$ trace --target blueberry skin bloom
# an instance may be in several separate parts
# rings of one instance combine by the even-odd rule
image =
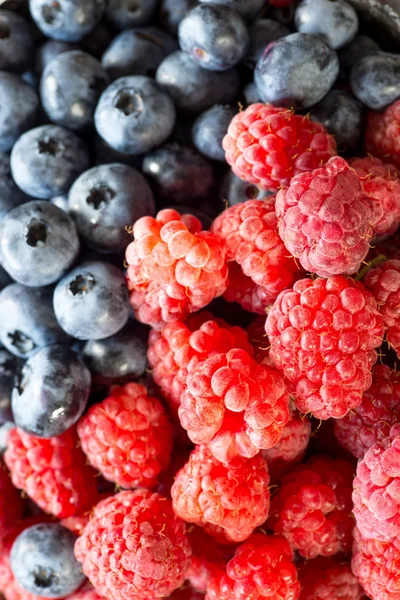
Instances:
[[[154,80],[144,76],[132,76],[121,78],[112,83],[101,95],[95,114],[95,125],[98,133],[112,148],[125,154],[142,154],[163,143],[170,135],[175,124],[176,114],[173,102]]]
[[[37,94],[33,88],[24,82],[16,75],[8,72],[0,71],[0,151],[6,152],[10,150],[20,135],[35,125],[37,120],[39,107],[39,99]]]
[[[338,49],[351,42],[357,33],[358,29],[358,17],[354,8],[345,0],[302,0],[295,12],[295,23],[297,30],[303,33],[316,34],[323,36],[332,48]]]
[[[0,222],[12,208],[30,200],[30,198],[23,193],[16,185],[11,175],[10,160],[9,155],[0,151]]]
[[[109,337],[121,330],[128,320],[130,311],[128,292],[123,274],[120,270],[110,264],[93,261],[80,264],[58,283],[54,293],[53,304],[57,320],[63,329],[75,338],[83,340],[95,340]]]
[[[8,10],[0,10],[0,70],[10,71],[18,73],[22,73],[30,68],[32,64],[34,55],[34,41],[33,32],[29,24],[23,17],[16,13]]]
[[[222,141],[227,132],[230,123],[237,112],[235,108],[228,106],[215,105],[215,106],[201,114],[196,120],[193,126],[192,135],[194,144],[200,153],[211,159],[224,162],[225,160],[225,153],[222,146]]]
[[[108,21],[117,29],[129,29],[129,28],[147,24],[151,21],[157,5],[158,0],[108,0],[105,15]]]
[[[181,49],[189,54],[202,68],[215,71],[223,71],[229,69],[239,63],[246,54],[249,42],[249,34],[245,23],[238,13],[223,5],[211,4],[202,4],[191,10],[181,22],[179,26],[178,38]]]
[[[30,287],[39,287],[48,285],[59,280],[67,270],[71,267],[79,252],[79,241],[75,225],[71,217],[53,204],[43,201],[32,201],[16,207],[7,214],[1,224],[0,231],[0,252],[3,267],[15,281]]]
[[[26,591],[38,596],[55,599],[62,598],[71,594],[79,588],[85,580],[85,576],[82,572],[80,563],[74,557],[74,546],[77,536],[67,529],[56,523],[44,523],[26,528],[15,540],[11,550],[10,561],[12,572],[18,584]]]
[[[90,33],[100,21],[104,12],[105,6],[105,0],[29,0],[29,6],[31,15],[37,26],[44,34],[47,37],[58,40],[69,42],[77,42]]]
[[[350,86],[355,96],[365,105],[369,108],[375,110],[381,110],[391,104],[400,97],[400,54],[381,52],[367,55],[356,63],[353,67],[350,74]]]

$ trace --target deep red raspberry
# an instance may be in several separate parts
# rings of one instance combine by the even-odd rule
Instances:
[[[293,289],[282,292],[269,312],[266,323],[266,331],[271,344],[270,354],[275,364],[292,384],[292,391],[296,405],[301,412],[310,412],[318,419],[340,418],[361,403],[363,393],[373,383],[370,371],[377,358],[376,348],[381,345],[383,332],[382,319],[377,309],[376,301],[360,282],[341,276],[336,276],[328,279],[304,279],[295,283]]]
[[[203,593],[198,592],[193,589],[185,584],[183,587],[173,592],[171,596],[169,596],[167,600],[204,600],[205,597]]]
[[[334,156],[326,165],[311,172],[298,175],[291,180],[289,188],[278,191],[276,202],[276,212],[279,219],[279,233],[288,251],[299,260],[304,269],[315,273],[322,277],[328,277],[339,274],[354,274],[369,251],[369,242],[374,234],[371,225],[373,213],[372,201],[362,190],[359,177],[343,158]]]
[[[245,310],[249,312],[258,314],[265,315],[268,307],[271,303],[271,298],[266,289],[254,283],[251,278],[246,276],[238,263],[233,261],[228,263],[229,273],[228,286],[223,298],[229,302],[236,302]]]
[[[193,588],[203,593],[205,593],[212,578],[217,576],[224,572],[227,560],[233,556],[235,547],[234,545],[219,545],[214,538],[206,534],[203,528],[193,526],[188,533],[189,540],[193,551],[191,566],[187,573],[187,578]]]
[[[366,150],[373,155],[393,164],[400,169],[400,100],[398,100],[381,112],[369,111],[367,121],[365,132],[365,140]]]
[[[234,349],[226,353],[217,354],[200,363],[187,377],[187,387],[182,394],[178,412],[181,424],[187,431],[190,439],[196,444],[209,443],[211,451],[216,458],[224,462],[232,459],[236,456],[252,457],[258,453],[260,449],[268,449],[275,445],[281,437],[283,428],[289,419],[289,398],[284,381],[276,369],[263,365],[259,365],[245,350]]]
[[[15,488],[10,478],[10,474],[4,464],[0,463],[0,549],[1,547],[2,541],[10,527],[14,526],[16,522],[22,518],[23,508],[23,503],[20,492]]]
[[[19,429],[10,430],[7,450],[3,457],[11,473],[12,481],[16,488],[21,489],[44,511],[59,518],[64,518],[81,513],[90,508],[97,501],[97,493],[95,479],[95,473],[86,463],[86,458],[79,446],[79,441],[75,428],[71,428],[60,436],[47,439],[39,438],[28,434]]]
[[[230,541],[243,541],[252,533],[254,529],[264,523],[268,515],[270,498],[268,486],[269,478],[266,466],[260,455],[249,459],[238,458],[232,463],[221,463],[212,455],[207,445],[200,445],[193,450],[187,464],[178,472],[171,490],[174,510],[177,515],[188,522],[203,526],[210,524],[215,525],[223,529],[226,536]]]
[[[287,541],[282,536],[268,536],[261,534],[254,534],[236,550],[235,556],[228,562],[225,575],[215,579],[209,585],[206,600],[262,600],[266,599],[277,600],[295,600],[299,598],[300,591],[297,570],[293,562],[293,553]]]
[[[75,545],[75,555],[82,564],[82,569],[92,584],[100,594],[115,600],[125,600],[132,597],[145,598],[147,594],[152,598],[162,598],[181,586],[190,565],[191,550],[185,531],[185,524],[174,515],[170,501],[147,490],[140,489],[132,492],[125,491],[100,502],[94,509],[93,516]]]
[[[377,364],[373,370],[373,382],[371,386],[364,394],[361,404],[350,412],[342,419],[335,420],[334,428],[336,436],[342,446],[349,451],[357,458],[362,458],[367,450],[377,442],[381,441],[389,435],[391,426],[400,421],[400,373],[392,370],[386,365]]]
[[[350,550],[354,523],[351,514],[352,506],[351,502],[352,482],[354,473],[352,465],[346,461],[336,460],[323,456],[314,456],[305,464],[299,465],[285,476],[278,491],[272,499],[270,525],[275,533],[284,535],[294,550],[306,558],[314,558],[320,555],[330,556],[339,552]]]
[[[168,466],[172,447],[172,429],[165,410],[160,401],[155,397],[148,395],[145,387],[136,383],[129,383],[123,386],[112,386],[108,397],[100,403],[91,407],[88,412],[80,421],[77,429],[82,448],[92,466],[98,470],[106,479],[124,488],[146,487],[151,488],[155,485],[158,474]]]
[[[332,156],[336,155],[336,144],[334,139],[321,124],[311,121],[306,117],[294,114],[291,110],[267,104],[257,103],[238,113],[231,122],[223,142],[226,159],[235,174],[245,181],[258,185],[264,189],[276,189],[289,185],[291,178],[299,173],[312,170],[324,163]]]
[[[361,600],[364,596],[356,578],[352,573],[350,564],[338,558],[328,558],[321,557],[308,561],[299,568],[299,578],[302,588],[300,596],[300,600]]]

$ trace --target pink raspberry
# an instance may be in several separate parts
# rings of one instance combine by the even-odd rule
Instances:
[[[308,561],[299,568],[299,578],[302,589],[300,596],[300,600],[362,600],[364,596],[356,578],[352,573],[350,564],[338,558],[330,558],[321,557]]]
[[[228,286],[223,298],[229,302],[237,302],[245,311],[262,315],[266,314],[268,306],[272,303],[272,299],[267,290],[261,286],[255,284],[251,278],[246,276],[238,263],[233,261],[228,263],[229,273]]]
[[[291,390],[297,408],[304,413],[311,412],[317,419],[340,418],[361,403],[363,393],[370,387],[372,380],[370,371],[377,358],[376,348],[381,345],[383,332],[382,319],[378,311],[376,301],[360,282],[341,276],[337,276],[327,279],[304,279],[295,283],[293,288],[282,292],[269,312],[266,323],[266,331],[271,344],[270,354],[273,361],[291,384]]]
[[[367,121],[365,132],[365,140],[366,150],[373,155],[393,164],[400,169],[400,100],[398,100],[381,112],[369,111]]]

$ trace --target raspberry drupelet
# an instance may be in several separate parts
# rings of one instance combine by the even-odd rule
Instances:
[[[232,542],[244,541],[256,528],[264,523],[268,515],[270,502],[268,470],[260,455],[249,459],[238,457],[231,463],[222,463],[213,456],[207,445],[200,445],[193,450],[186,465],[177,473],[171,492],[174,510],[179,517],[188,522],[203,526],[212,525],[222,529],[227,539]],[[212,534],[215,528],[205,528]]]
[[[259,365],[245,350],[234,349],[226,353],[217,354],[199,363],[196,369],[188,374],[186,388],[182,394],[178,412],[181,424],[194,444],[208,443],[212,454],[222,462],[231,460],[237,456],[250,457],[254,456],[262,449],[269,449],[278,442],[282,434],[283,428],[290,418],[289,407],[289,396],[283,379],[276,369],[263,365]]]
[[[397,100],[382,112],[369,111],[367,121],[365,132],[365,142],[366,150],[374,156],[381,158],[385,162],[393,163],[396,167],[400,169],[400,100]]]
[[[222,297],[229,302],[236,302],[245,310],[251,313],[265,315],[268,307],[271,303],[270,295],[266,289],[254,283],[252,279],[244,274],[239,264],[233,261],[228,263],[229,273],[228,286],[226,291]]]
[[[268,313],[266,330],[271,346],[270,355],[277,368],[281,369],[287,380],[297,408],[304,413],[311,412],[317,419],[340,418],[361,403],[363,394],[372,384],[371,369],[377,359],[376,348],[382,344],[383,330],[382,319],[373,295],[359,282],[340,275],[326,279],[304,279],[295,283],[293,288],[282,292]]]
[[[284,477],[278,491],[273,497],[271,505],[271,515],[269,523],[275,533],[284,535],[294,550],[307,559],[323,556],[331,556],[339,552],[347,552],[351,549],[352,531],[354,524],[351,514],[352,505],[351,500],[353,469],[351,464],[342,460],[336,460],[323,456],[314,456],[307,463],[299,465]]]
[[[302,589],[299,600],[361,600],[365,597],[356,577],[352,573],[350,564],[344,560],[339,558],[332,558],[318,557],[318,558],[308,561],[299,568],[299,578]]]
[[[303,268],[322,277],[328,277],[340,274],[352,274],[357,272],[369,249],[369,243],[373,234],[372,226],[373,208],[371,199],[363,192],[359,177],[342,157],[333,157],[326,165],[311,172],[298,175],[292,179],[288,188],[279,191],[276,198],[276,211],[279,221],[279,233],[288,251],[299,260]]]
[[[334,139],[321,124],[311,121],[307,117],[294,114],[291,110],[267,104],[257,103],[251,105],[245,110],[235,115],[223,140],[226,159],[235,174],[243,180],[257,185],[264,189],[276,189],[289,185],[291,178],[300,173],[315,169],[336,154],[336,144]]]
[[[141,600],[147,597],[157,599],[167,596],[182,585],[190,564],[191,550],[183,522],[175,516],[169,500],[147,490],[139,490],[121,492],[101,502],[94,508],[93,515],[75,545],[75,555],[82,564],[83,571],[100,595],[117,600],[125,600],[129,598]]]

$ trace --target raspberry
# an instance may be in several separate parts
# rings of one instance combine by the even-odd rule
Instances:
[[[365,141],[366,149],[369,153],[393,164],[400,169],[400,100],[398,100],[381,112],[369,111],[365,133]]]
[[[147,490],[141,490],[121,492],[100,502],[94,509],[93,516],[75,545],[75,555],[82,564],[82,568],[89,580],[99,593],[114,600],[144,599],[147,594],[152,598],[162,598],[181,586],[190,565],[191,550],[186,536],[184,523],[174,515],[170,501]]]
[[[81,513],[90,508],[96,502],[97,496],[95,481],[95,473],[85,462],[85,456],[79,447],[77,434],[74,427],[59,436],[48,439],[39,438],[28,434],[19,429],[14,429],[9,432],[8,446],[4,456],[5,461],[11,473],[11,479],[16,488],[21,489],[44,511],[58,518],[64,518]]]
[[[187,388],[182,394],[178,412],[181,424],[187,431],[190,439],[196,444],[209,442],[212,454],[222,462],[231,460],[237,455],[251,457],[257,454],[260,449],[268,449],[275,445],[281,437],[283,428],[289,419],[289,397],[283,380],[277,371],[270,367],[258,364],[245,350],[234,349],[226,353],[217,354],[198,364],[196,369],[188,374],[187,381]]]
[[[349,160],[349,164],[360,178],[362,190],[372,200],[373,213],[371,222],[375,235],[392,235],[398,228],[400,220],[400,172],[393,164],[385,164],[378,158],[367,156],[362,158],[354,158]]]
[[[237,458],[231,463],[222,463],[213,456],[207,445],[200,445],[193,450],[187,463],[177,474],[171,492],[175,513],[181,518],[188,522],[203,526],[211,524],[222,528],[227,538],[231,541],[243,541],[252,533],[254,529],[264,523],[268,515],[270,498],[268,486],[269,478],[266,466],[260,455],[249,459]]]
[[[237,302],[245,310],[252,313],[256,313],[262,315],[266,315],[267,307],[272,303],[272,299],[266,289],[254,283],[251,278],[245,276],[239,264],[233,261],[228,263],[229,273],[228,286],[223,298],[229,302]]]
[[[297,408],[302,412],[311,412],[317,419],[340,418],[361,403],[363,392],[367,390],[372,382],[370,371],[377,358],[376,348],[381,345],[383,332],[382,319],[377,309],[376,301],[360,282],[341,276],[337,276],[326,279],[304,279],[295,283],[293,288],[282,292],[269,312],[266,323],[266,331],[271,344],[270,354],[273,361],[291,383],[291,388]]]
[[[324,163],[332,156],[336,155],[336,144],[334,139],[321,124],[311,121],[306,117],[294,114],[291,110],[267,104],[255,103],[236,115],[232,120],[223,141],[226,159],[235,174],[245,181],[258,185],[264,189],[276,189],[289,185],[291,178],[299,173],[312,170]]]
[[[315,273],[322,277],[328,277],[339,274],[354,274],[369,251],[369,243],[373,233],[371,225],[373,210],[372,201],[363,193],[359,177],[342,157],[333,157],[326,165],[311,172],[298,175],[291,180],[289,188],[278,191],[276,202],[276,212],[279,219],[279,233],[288,251],[299,260],[304,269]]]
[[[277,600],[295,600],[299,598],[300,588],[296,567],[293,562],[293,553],[287,541],[282,536],[268,536],[261,534],[254,534],[236,550],[235,556],[227,563],[226,574],[213,580],[209,585],[206,600],[241,600],[245,599],[258,600],[270,599]]]
[[[104,598],[100,595],[97,592],[90,584],[85,584],[82,588],[73,594],[69,596],[67,600],[104,600]]]
[[[23,503],[19,492],[12,483],[9,472],[4,465],[0,464],[0,548],[3,539],[10,527],[22,518],[23,508]]]
[[[90,464],[102,474],[106,480],[111,481],[124,488],[144,487],[150,488],[155,485],[158,474],[168,466],[172,447],[172,430],[165,409],[157,398],[148,395],[145,387],[136,383],[129,383],[123,386],[113,386],[108,397],[102,402],[91,407],[88,412],[80,421],[77,429],[83,451],[89,460]]]
[[[300,596],[300,600],[362,600],[363,594],[356,578],[352,573],[350,564],[337,558],[333,559],[319,557],[304,564],[299,570],[299,578],[302,588]]]
[[[361,404],[342,419],[336,420],[334,426],[335,434],[341,445],[348,450],[357,458],[362,458],[367,450],[377,442],[381,442],[389,434],[391,426],[400,421],[400,373],[391,370],[388,366],[377,364],[373,370],[373,382],[371,386],[364,394]]]
[[[230,545],[222,546],[216,543],[215,539],[208,535],[199,527],[194,526],[188,534],[193,552],[191,566],[187,573],[187,578],[194,589],[205,593],[208,585],[213,577],[215,577],[225,570],[227,558],[232,556],[233,552]]]
[[[255,358],[258,363],[274,366],[272,361],[269,357],[269,341],[265,331],[265,317],[257,316],[248,327],[247,331],[249,338],[254,350]]]
[[[351,496],[353,473],[353,467],[346,461],[332,459],[322,456],[314,456],[307,463],[298,466],[285,476],[277,493],[272,499],[270,525],[275,533],[284,535],[294,550],[304,557],[310,559],[319,555],[330,556],[339,552],[350,550],[353,526]]]

